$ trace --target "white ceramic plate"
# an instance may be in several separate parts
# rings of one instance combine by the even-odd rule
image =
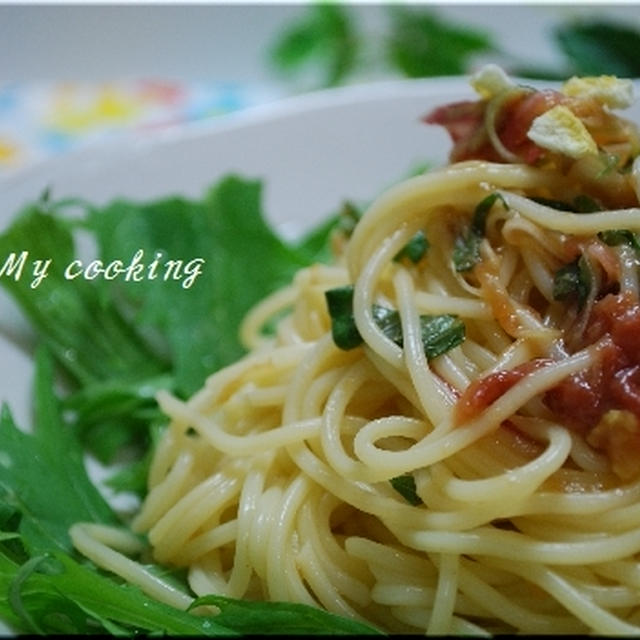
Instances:
[[[319,92],[277,102],[214,120],[205,125],[196,125],[165,131],[152,137],[140,137],[87,149],[43,164],[0,182],[0,229],[4,229],[17,210],[50,186],[54,197],[79,196],[101,204],[121,195],[143,200],[175,194],[199,196],[217,179],[229,171],[264,180],[264,208],[267,216],[282,235],[290,237],[335,211],[345,197],[360,201],[368,200],[422,162],[445,162],[450,144],[443,129],[422,124],[419,119],[433,107],[451,100],[473,95],[464,79],[389,82]],[[21,346],[29,342],[29,331],[12,303],[0,289],[0,401],[8,401],[19,424],[28,425],[32,368],[28,350]]]
[[[91,148],[51,161],[0,182],[0,231],[7,225],[17,210],[49,186],[54,197],[79,196],[100,204],[120,196],[145,200],[175,194],[199,197],[208,186],[228,172],[264,180],[263,201],[266,216],[284,237],[294,236],[336,210],[344,198],[366,202],[421,163],[441,164],[445,162],[451,145],[443,128],[422,124],[421,117],[435,107],[451,101],[476,97],[464,77],[410,81],[393,81],[318,92],[273,103],[195,125]],[[19,424],[28,425],[32,368],[28,351],[23,346],[31,337],[15,306],[0,289],[0,402],[8,401]],[[625,111],[624,116],[640,123],[640,103]]]
[[[298,234],[337,209],[344,198],[366,202],[423,162],[435,165],[445,162],[450,148],[449,138],[441,128],[421,124],[421,117],[440,104],[475,96],[465,79],[447,79],[388,82],[320,92],[259,107],[206,123],[87,149],[38,166],[0,181],[0,231],[4,229],[18,210],[49,187],[54,197],[79,196],[100,204],[121,196],[137,199],[148,199],[177,194],[200,196],[208,186],[230,171],[264,180],[264,210],[275,228],[287,238]],[[0,402],[8,402],[19,425],[30,425],[30,387],[33,370],[28,348],[30,333],[14,305],[0,289]],[[625,112],[628,117],[640,122],[640,104]],[[1,622],[0,632],[11,633]]]

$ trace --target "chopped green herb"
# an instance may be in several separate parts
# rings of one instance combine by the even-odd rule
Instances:
[[[162,603],[145,595],[136,587],[116,581],[99,572],[89,564],[80,564],[70,555],[57,551],[34,557],[21,566],[0,552],[0,586],[7,580],[12,598],[9,602],[13,625],[22,632],[44,634],[92,635],[96,634],[130,636],[153,634],[188,636],[233,636],[241,634],[232,628],[221,625],[213,616],[196,616]]]
[[[424,257],[429,247],[429,243],[425,234],[424,231],[421,230],[416,233],[400,252],[393,258],[397,261],[401,261],[404,257],[416,264]]]
[[[532,197],[530,199],[538,204],[552,208],[561,211],[574,212],[575,208],[569,203],[565,201],[560,200],[541,197]]]
[[[397,311],[380,305],[374,304],[372,307],[372,315],[376,324],[381,330],[385,336],[399,346],[403,345],[403,335],[400,317]]]
[[[461,272],[470,271],[481,260],[480,251],[480,247],[483,237],[469,231],[463,236],[458,236],[455,241],[452,254],[453,263],[456,271]]]
[[[465,326],[463,321],[455,316],[448,314],[441,315],[421,315],[420,320],[422,340],[427,358],[432,359],[463,343],[465,335]]]
[[[624,244],[628,245],[640,253],[640,234],[624,229],[619,229],[617,230],[609,230],[598,233],[599,238],[608,245],[613,246]]]
[[[455,269],[459,272],[463,272],[470,271],[481,259],[480,252],[480,248],[485,232],[487,216],[498,199],[506,209],[508,207],[503,197],[498,192],[494,192],[483,199],[475,208],[470,226],[466,232],[456,238],[453,249],[452,258]]]
[[[353,286],[348,286],[337,288],[326,291],[325,295],[332,324],[332,336],[335,343],[338,347],[344,350],[348,350],[359,346],[363,341],[355,323],[353,312]]]
[[[560,268],[556,273],[554,277],[553,294],[554,299],[560,301],[575,301],[580,309],[582,308],[590,292],[592,284],[592,276],[587,262],[583,256],[581,256],[572,262]]]
[[[363,340],[356,326],[353,314],[353,286],[349,285],[344,287],[336,288],[325,292],[329,313],[332,323],[332,334],[335,344],[340,348],[346,350],[352,349],[362,344]],[[445,314],[443,315],[420,315],[420,321],[422,341],[426,357],[430,359],[434,358],[461,344],[464,340],[465,334],[465,326],[463,321],[453,315]],[[372,312],[374,320],[385,336],[402,348],[403,342],[401,320],[398,312],[380,305],[373,305]]]
[[[410,474],[403,474],[403,475],[395,477],[389,481],[394,489],[403,496],[405,500],[414,506],[418,506],[424,503],[418,495],[414,476]]]
[[[602,207],[591,197],[583,194],[575,197],[572,202],[565,201],[540,197],[534,197],[530,199],[535,202],[557,210],[578,213],[591,213],[602,210]]]
[[[484,235],[486,226],[486,221],[489,213],[496,202],[500,201],[504,208],[508,211],[508,206],[502,195],[498,192],[494,192],[482,199],[475,208],[471,224],[471,231],[480,235]]]
[[[595,200],[589,196],[583,194],[575,197],[573,201],[574,210],[579,213],[591,213],[603,210],[602,209],[602,206]]]

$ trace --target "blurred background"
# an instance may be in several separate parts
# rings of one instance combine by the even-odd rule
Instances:
[[[337,86],[396,78],[456,75],[469,72],[486,62],[497,62],[513,74],[536,79],[553,79],[575,74],[610,74],[640,78],[640,6],[636,4],[543,4],[520,5],[473,3],[459,4],[399,3],[387,4],[244,4],[151,5],[147,4],[98,5],[0,4],[0,177],[10,175],[44,159],[108,139],[152,134],[162,128],[182,126],[289,96]]]

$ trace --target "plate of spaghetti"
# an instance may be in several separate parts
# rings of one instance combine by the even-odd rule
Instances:
[[[280,173],[279,186],[294,178],[294,197],[286,206],[275,188],[267,208],[284,212],[270,221],[285,237],[308,204],[313,228],[283,284],[249,305],[237,327],[243,354],[212,370],[194,390],[153,370],[154,387],[134,409],[140,423],[154,406],[154,436],[148,443],[140,502],[117,520],[93,493],[55,532],[43,515],[36,535],[25,523],[49,507],[36,504],[23,486],[8,487],[19,451],[0,444],[0,488],[14,492],[1,540],[9,598],[4,620],[20,629],[49,629],[63,583],[90,566],[102,579],[158,608],[158,627],[150,627],[143,615],[123,614],[104,593],[108,611],[76,594],[75,608],[110,631],[171,631],[166,611],[195,633],[316,632],[459,635],[542,634],[638,634],[640,630],[640,132],[631,81],[612,77],[572,78],[552,89],[529,86],[488,65],[469,79],[412,85],[403,98],[381,91],[374,100],[339,98],[288,120],[277,115],[206,133],[208,145],[241,150],[246,131],[266,163],[248,170]],[[288,121],[316,132],[297,147],[302,165],[287,170],[288,155],[269,166]],[[87,281],[135,279],[125,261],[113,268],[113,229]],[[77,419],[100,421],[102,405],[76,381],[74,401],[65,406]],[[53,360],[38,352],[36,372],[40,393],[56,357],[80,380],[79,360],[55,351]],[[105,210],[90,204],[83,228],[104,230]],[[235,176],[213,190],[216,207],[239,185]],[[49,611],[33,599],[47,579],[53,584]],[[160,311],[149,312],[148,288],[137,301],[149,325]],[[166,143],[197,154],[196,138]],[[185,189],[195,189],[207,172],[201,165]],[[340,202],[330,223],[318,226],[324,213]],[[20,535],[31,557],[10,547]],[[26,287],[13,295],[29,311]],[[53,206],[41,198],[54,218],[69,203]],[[192,325],[187,339],[198,345],[198,327]],[[89,197],[110,198],[106,185]],[[141,354],[135,365],[142,370],[150,359]],[[321,127],[330,112],[336,129]],[[4,432],[18,441],[5,416]],[[136,183],[137,197],[150,186]],[[139,245],[146,229],[137,223]],[[124,391],[109,386],[110,398]]]

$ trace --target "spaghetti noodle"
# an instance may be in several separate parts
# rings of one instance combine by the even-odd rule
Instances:
[[[613,115],[604,98],[578,91],[546,93],[494,84],[494,94],[428,116],[453,132],[455,162],[392,187],[369,207],[350,237],[340,239],[335,263],[302,269],[291,285],[257,306],[241,328],[249,355],[211,376],[202,390],[185,402],[162,392],[157,399],[171,421],[153,456],[147,497],[131,527],[146,534],[157,562],[188,568],[191,588],[199,595],[213,592],[233,597],[306,603],[398,633],[640,633],[640,261],[637,157],[640,147],[634,127]],[[123,557],[129,543],[91,525],[77,524],[71,533],[78,550],[166,601],[184,608],[184,600]],[[516,133],[559,104],[571,110],[596,142],[598,154],[573,157]],[[403,251],[419,233],[427,239],[422,251],[410,257]],[[341,314],[332,312],[328,292],[339,292],[345,302]],[[271,318],[285,312],[272,336],[261,331]],[[355,344],[338,345],[338,332],[346,327]]]

